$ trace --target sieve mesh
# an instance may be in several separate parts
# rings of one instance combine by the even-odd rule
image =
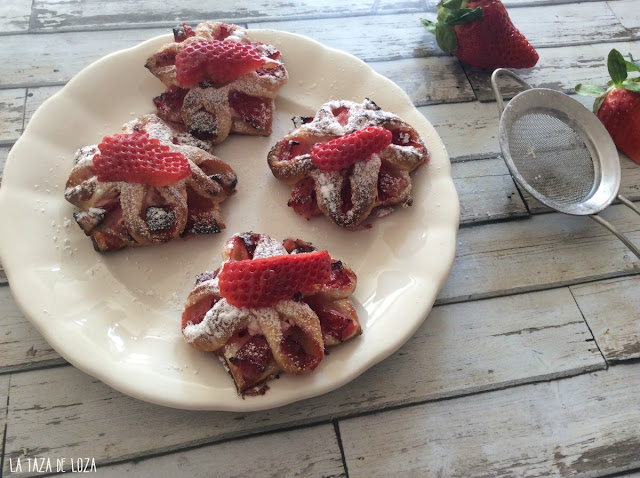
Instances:
[[[508,133],[509,154],[515,167],[526,183],[539,194],[559,204],[566,205],[581,202],[591,194],[596,178],[594,166],[590,151],[581,136],[566,122],[548,110],[538,111],[533,110],[519,116],[510,127]]]

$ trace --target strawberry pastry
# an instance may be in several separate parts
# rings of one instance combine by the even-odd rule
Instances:
[[[76,163],[66,184],[65,198],[82,210],[73,216],[85,233],[92,238],[96,251],[108,251],[125,247],[158,244],[189,234],[218,233],[225,226],[221,216],[220,203],[235,192],[236,174],[227,164],[202,149],[202,141],[167,124],[155,115],[146,115],[124,125],[122,133],[105,137],[99,145],[85,147],[76,152]]]
[[[146,67],[167,86],[167,91],[154,99],[158,114],[162,119],[183,123],[191,134],[212,144],[220,143],[226,139],[230,132],[252,135],[268,136],[271,132],[274,109],[274,99],[288,78],[287,72],[280,60],[280,52],[270,45],[251,41],[244,29],[236,25],[214,22],[200,23],[194,30],[186,23],[174,29],[174,42],[164,46],[147,60]]]
[[[384,215],[397,205],[410,206],[412,202],[410,173],[428,160],[428,151],[416,130],[395,115],[381,110],[374,102],[367,100],[361,104],[348,101],[332,101],[321,106],[314,118],[296,117],[293,124],[298,127],[274,146],[268,156],[268,163],[275,177],[291,186],[292,190],[288,205],[305,218],[323,214],[339,226],[356,229],[374,210],[377,215]]]
[[[350,298],[356,287],[356,274],[342,262],[332,258],[327,251],[316,251],[312,245],[300,240],[286,239],[282,244],[265,234],[249,233],[235,235],[226,242],[222,252],[223,262],[221,267],[213,272],[206,272],[198,276],[195,287],[188,297],[182,317],[182,331],[186,341],[196,348],[218,355],[234,380],[239,394],[246,395],[263,394],[267,389],[265,382],[283,372],[298,375],[306,374],[314,370],[324,357],[325,347],[339,344],[360,334],[361,329],[355,309]]]

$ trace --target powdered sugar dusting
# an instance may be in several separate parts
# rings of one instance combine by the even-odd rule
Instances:
[[[261,234],[259,239],[254,252],[253,258],[255,259],[288,254],[286,250],[281,243],[276,240],[265,234]]]

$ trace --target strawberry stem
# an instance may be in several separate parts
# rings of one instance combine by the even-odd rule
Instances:
[[[462,8],[463,0],[447,0],[438,5],[437,23],[427,19],[421,19],[422,25],[431,33],[435,35],[439,47],[446,53],[453,54],[459,45],[453,28],[456,25],[460,25],[472,22],[482,17],[482,8],[478,7],[474,9],[466,8]]]

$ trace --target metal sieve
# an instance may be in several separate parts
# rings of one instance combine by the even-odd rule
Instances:
[[[609,134],[595,115],[580,103],[567,95],[550,89],[533,88],[515,73],[506,69],[497,69],[492,74],[491,83],[497,102],[500,116],[499,139],[502,155],[513,178],[532,196],[544,204],[558,211],[572,215],[587,215],[613,233],[640,259],[640,250],[610,223],[597,214],[617,199],[640,215],[640,210],[631,202],[619,194],[621,175],[618,152]],[[517,94],[505,108],[498,84],[498,77],[504,75],[516,80],[525,90]]]

